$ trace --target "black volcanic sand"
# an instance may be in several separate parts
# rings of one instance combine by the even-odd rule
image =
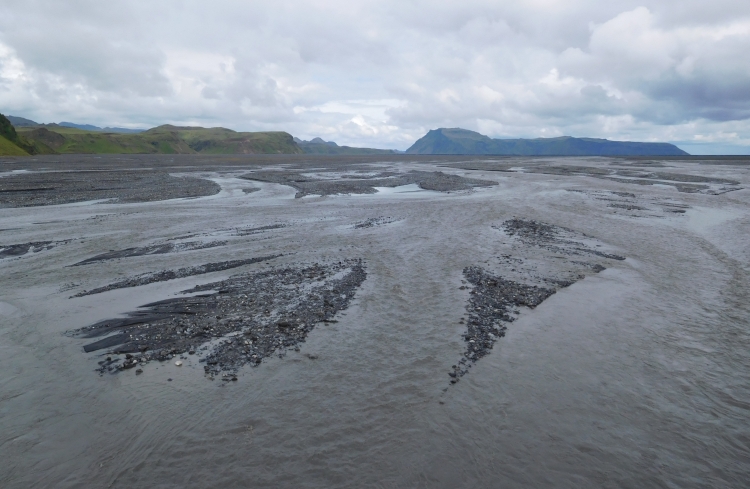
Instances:
[[[125,203],[157,201],[170,199],[207,196],[218,193],[221,189],[219,185],[209,180],[190,177],[174,177],[162,171],[142,170],[114,170],[110,171],[80,171],[76,172],[60,171],[28,172],[14,174],[0,178],[0,208],[54,205],[104,199]]]
[[[379,174],[374,178],[367,178],[348,175],[339,179],[324,179],[295,172],[269,171],[258,171],[241,176],[245,179],[281,184],[291,186],[297,190],[296,198],[300,198],[309,195],[358,194],[372,194],[378,191],[373,187],[387,187],[391,188],[411,184],[417,184],[421,189],[445,192],[467,190],[478,187],[498,186],[497,182],[462,177],[441,172],[411,171],[406,173],[396,174],[391,173]]]
[[[166,281],[236,268],[246,265],[270,260],[282,255],[270,255],[268,256],[256,257],[252,258],[210,263],[194,266],[185,267],[175,270],[165,270],[147,273],[128,278],[108,285],[87,291],[83,291],[71,297],[80,297],[97,294],[117,289],[142,286],[147,284]]]
[[[620,183],[643,185],[665,184],[673,186],[680,192],[691,193],[703,193],[716,195],[741,189],[740,182],[734,180],[686,174],[665,172],[658,172],[643,170],[607,168],[584,166],[559,166],[543,164],[527,164],[509,163],[497,161],[479,161],[475,162],[459,163],[447,165],[453,168],[472,170],[510,172],[519,172],[566,176],[586,176],[604,179]]]
[[[467,347],[462,357],[449,373],[452,385],[457,382],[476,361],[489,354],[495,342],[505,335],[508,324],[514,321],[522,307],[533,309],[561,288],[567,287],[584,278],[587,273],[598,273],[606,269],[601,263],[568,259],[568,257],[585,256],[621,261],[624,257],[594,249],[590,245],[596,246],[596,240],[573,230],[536,221],[513,218],[494,228],[517,241],[512,248],[518,253],[502,255],[499,268],[506,277],[478,266],[466,267],[463,272],[465,281],[472,286],[466,308],[468,313],[467,330],[463,337]],[[541,258],[545,275],[538,275],[540,255],[528,252],[532,247],[547,251]],[[534,257],[533,263],[525,267],[529,255]],[[508,278],[509,272],[514,272],[513,279]]]
[[[86,265],[98,262],[130,257],[134,257],[158,254],[163,254],[205,249],[227,245],[227,241],[217,241],[205,243],[198,241],[193,242],[175,243],[168,243],[153,245],[142,247],[136,247],[113,251],[106,252],[81,261],[71,266],[77,266]]]
[[[367,277],[362,260],[348,260],[336,263],[292,266],[238,275],[222,281],[198,286],[182,293],[211,292],[190,297],[178,297],[145,305],[125,319],[106,320],[70,333],[75,336],[86,338],[106,337],[84,346],[86,352],[106,350],[107,359],[99,362],[99,373],[117,372],[155,361],[167,361],[177,356],[199,354],[207,375],[213,377],[223,373],[223,380],[236,380],[236,372],[245,365],[258,366],[263,359],[275,354],[282,356],[289,347],[297,350],[319,322],[335,322],[335,315],[348,307],[357,289]],[[125,353],[125,360],[111,357]]]

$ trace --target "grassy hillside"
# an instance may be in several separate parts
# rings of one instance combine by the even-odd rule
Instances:
[[[0,138],[2,138],[6,141],[2,144],[2,151],[0,154],[6,154],[18,155],[18,150],[19,150],[24,154],[35,154],[35,148],[24,138],[18,135],[18,134],[8,118],[2,114],[0,114]],[[13,149],[14,145],[18,149]]]
[[[0,156],[26,156],[30,154],[6,138],[0,135]]]
[[[156,138],[175,137],[186,143],[192,152],[208,154],[298,154],[303,152],[293,140],[292,136],[285,132],[238,132],[223,128],[182,127],[167,125],[163,125],[144,132],[138,136]]]
[[[213,154],[241,154],[302,153],[301,149],[292,141],[292,136],[284,132],[237,132],[222,128],[181,127],[167,125],[161,126],[136,134],[112,133],[85,130],[51,124],[41,126],[21,127],[18,132],[34,146],[36,153],[53,153],[76,154],[84,153],[105,154],[190,154],[198,153]]]

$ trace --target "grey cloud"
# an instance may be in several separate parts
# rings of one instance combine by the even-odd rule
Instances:
[[[243,130],[280,129],[307,138],[319,135],[346,144],[404,148],[424,130],[440,126],[458,126],[489,131],[493,136],[586,135],[620,139],[628,137],[661,137],[675,140],[735,138],[722,144],[750,144],[750,60],[750,4],[726,0],[678,0],[600,2],[593,0],[499,2],[495,0],[334,1],[226,1],[215,3],[169,0],[156,3],[31,0],[0,6],[0,111],[24,109],[23,115],[103,124],[146,125],[166,122],[223,125]],[[397,100],[379,112],[357,101]]]

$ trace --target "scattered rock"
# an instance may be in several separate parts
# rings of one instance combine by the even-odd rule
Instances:
[[[386,217],[380,216],[381,217],[369,218],[361,222],[355,223],[354,228],[355,229],[371,228],[377,226],[393,223],[399,221],[399,219],[395,219],[390,217]]]
[[[199,360],[204,364],[204,372],[210,376],[225,372],[231,377],[244,365],[256,366],[272,355],[284,355],[287,349],[297,349],[318,323],[332,320],[338,312],[347,308],[366,276],[362,260],[347,260],[326,265],[317,263],[311,265],[273,269],[237,275],[226,280],[199,286],[183,292],[188,293],[222,291],[168,299],[145,305],[125,318],[106,320],[70,333],[75,336],[93,338],[101,336],[106,338],[84,346],[86,351],[108,348],[114,353],[131,355],[127,362],[167,361],[177,355],[201,350],[208,353]]]

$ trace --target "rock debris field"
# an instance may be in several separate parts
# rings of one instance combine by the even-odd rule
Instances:
[[[104,339],[86,344],[83,350],[90,352],[106,349],[108,354],[125,354],[125,359],[108,357],[100,363],[99,372],[115,372],[143,366],[151,361],[168,361],[176,357],[185,359],[185,355],[199,355],[206,374],[212,378],[221,374],[224,380],[237,380],[236,373],[244,365],[259,366],[264,358],[277,354],[282,357],[288,348],[298,349],[319,322],[333,322],[338,312],[346,309],[366,277],[365,267],[361,261],[350,260],[328,265],[317,263],[307,266],[276,268],[261,272],[237,275],[229,279],[192,288],[183,293],[211,292],[191,296],[164,300],[142,306],[138,311],[129,313],[127,318],[106,320],[70,333],[76,337],[95,338],[107,335]]]

